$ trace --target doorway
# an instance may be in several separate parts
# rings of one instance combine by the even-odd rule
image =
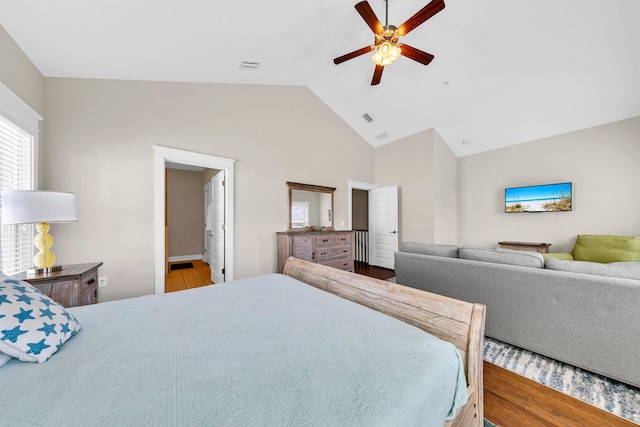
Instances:
[[[398,186],[377,188],[375,184],[348,180],[348,206],[349,228],[354,231],[355,238],[354,253],[354,268],[357,273],[385,279],[394,276],[394,253],[398,248]]]
[[[209,187],[212,178],[222,171],[202,167],[166,162],[166,214],[167,236],[167,256],[168,268],[165,279],[165,292],[170,292],[204,286],[225,281],[217,276],[214,280],[210,266],[212,261],[207,257],[211,249],[211,232],[206,233],[205,228],[207,216],[206,207],[211,205]]]
[[[165,284],[168,258],[165,209],[167,196],[166,179],[167,164],[174,163],[218,170],[223,171],[225,175],[224,198],[224,224],[225,281],[233,280],[234,269],[233,260],[234,238],[233,210],[234,206],[233,192],[234,186],[234,166],[235,160],[182,150],[159,146],[153,146],[154,150],[154,274],[154,286],[156,295],[165,293]]]

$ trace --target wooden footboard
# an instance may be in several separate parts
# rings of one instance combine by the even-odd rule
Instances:
[[[315,287],[319,288],[396,318],[452,343],[459,349],[466,362],[466,374],[469,397],[468,403],[459,409],[455,419],[446,423],[447,426],[483,426],[483,410],[482,349],[484,336],[485,314],[485,305],[474,304],[365,276],[289,257],[285,265],[283,273]]]

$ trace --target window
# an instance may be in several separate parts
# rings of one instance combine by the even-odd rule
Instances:
[[[36,178],[38,121],[43,119],[0,82],[0,191],[19,189],[20,190],[30,190],[36,188]],[[32,266],[33,250],[33,225],[2,225],[0,244],[0,268],[5,275],[12,275],[25,270]]]
[[[291,218],[292,224],[292,228],[301,228],[309,226],[309,202],[292,201],[292,213]]]

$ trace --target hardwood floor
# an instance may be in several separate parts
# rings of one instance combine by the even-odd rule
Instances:
[[[165,292],[172,292],[204,286],[213,284],[210,278],[211,274],[209,266],[201,260],[194,260],[190,261],[169,262],[169,271],[165,279]],[[178,270],[171,270],[171,265],[184,263],[185,262],[190,262],[193,264],[193,268],[182,269]]]
[[[484,361],[484,414],[486,419],[501,427],[516,427],[553,426],[572,427],[599,426],[632,427],[637,425],[574,398],[492,364]]]
[[[354,272],[360,274],[384,280],[386,280],[392,277],[395,277],[395,273],[394,270],[384,268],[370,265],[364,262],[354,261]]]

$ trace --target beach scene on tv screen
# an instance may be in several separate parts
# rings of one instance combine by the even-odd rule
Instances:
[[[571,183],[564,183],[512,188],[505,189],[505,211],[509,213],[524,212],[547,212],[572,211],[572,190]]]

